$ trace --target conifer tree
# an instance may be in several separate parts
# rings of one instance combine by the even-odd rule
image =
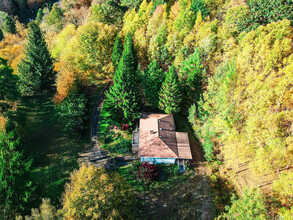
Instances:
[[[5,38],[4,35],[4,34],[1,28],[0,29],[0,42]]]
[[[112,62],[115,69],[116,70],[119,64],[119,62],[123,52],[123,48],[122,41],[119,35],[117,35],[114,45],[113,49],[112,58]]]
[[[19,139],[15,138],[14,131],[9,133],[0,133],[0,202],[0,215],[4,216],[4,219],[12,219],[12,215],[16,213],[25,209],[25,205],[28,201],[31,191],[32,191],[31,182],[27,179],[31,164],[31,161],[24,160],[22,153],[18,151]]]
[[[179,86],[179,82],[178,78],[174,65],[172,65],[169,70],[169,71],[166,76],[165,80],[162,85],[161,90],[159,94],[160,101],[159,102],[159,108],[164,111],[168,114],[172,114],[180,111],[181,94]]]
[[[11,67],[7,66],[7,61],[4,59],[0,58],[0,113],[2,113],[6,111],[9,106],[10,105],[6,102],[9,101],[14,101],[18,99],[19,95],[17,84],[18,82],[18,76],[13,74],[13,70]]]
[[[2,25],[3,30],[7,33],[16,34],[16,30],[15,21],[11,16],[7,15],[4,17],[4,21]]]
[[[26,45],[25,58],[21,60],[20,64],[18,66],[18,70],[20,74],[20,86],[21,92],[25,95],[34,95],[39,94],[45,91],[50,91],[53,87],[55,80],[55,73],[53,69],[53,62],[51,56],[49,52],[43,35],[37,23],[33,22],[29,24],[28,37],[28,44]]]
[[[42,20],[44,15],[43,11],[40,7],[37,13],[36,19],[34,20],[38,23],[41,23]]]
[[[179,70],[179,78],[181,85],[184,85],[184,100],[188,106],[188,107],[193,103],[197,103],[199,100],[202,93],[203,82],[205,75],[206,70],[203,66],[203,60],[202,55],[199,51],[198,49],[195,49],[194,53],[189,56],[188,58],[183,61],[181,66]]]
[[[119,63],[119,65],[113,79],[114,83],[107,94],[107,97],[110,105],[119,112],[118,118],[124,119],[129,122],[133,119],[139,115],[140,94],[138,88],[139,80],[137,74],[137,64],[138,66],[137,60],[136,53],[134,49],[133,41],[130,33],[128,33],[125,41],[123,53]]]
[[[159,97],[158,95],[160,91],[163,82],[165,78],[165,75],[163,71],[155,60],[153,60],[147,67],[147,68],[144,72],[143,78],[142,81],[142,85],[144,96],[145,99],[150,107],[154,109],[158,108],[159,102]]]

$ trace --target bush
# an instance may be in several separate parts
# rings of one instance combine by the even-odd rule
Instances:
[[[104,149],[108,150],[111,154],[118,155],[124,155],[128,153],[130,153],[131,149],[131,140],[127,140],[122,137],[120,137],[119,137],[117,142],[117,140],[109,144],[106,144],[102,146]]]
[[[73,93],[69,95],[69,96],[65,98],[61,104],[57,107],[59,111],[59,114],[64,124],[64,131],[67,132],[82,132],[86,129],[87,115],[87,103],[88,101],[84,94]]]
[[[138,179],[142,180],[148,183],[149,182],[158,178],[159,174],[158,170],[158,166],[154,164],[151,164],[147,162],[143,162],[141,166],[139,167],[138,172]]]

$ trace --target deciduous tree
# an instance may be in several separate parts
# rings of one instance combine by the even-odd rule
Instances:
[[[73,172],[70,179],[70,183],[67,184],[63,201],[63,209],[65,218],[70,219],[130,219],[134,218],[135,212],[135,202],[136,200],[129,186],[125,183],[124,179],[114,172],[108,173],[103,169],[98,169],[92,166],[89,167],[83,166],[78,170]]]

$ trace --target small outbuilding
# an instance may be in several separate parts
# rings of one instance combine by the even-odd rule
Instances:
[[[173,164],[177,163],[179,166],[179,171],[184,173],[185,167],[185,162],[186,162],[192,159],[191,149],[187,132],[176,132],[175,124],[174,120],[173,115],[169,114],[163,114],[143,113],[140,118],[139,123],[139,128],[133,132],[132,148],[133,152],[138,152],[141,162],[148,161],[146,162],[158,164],[164,163],[167,164]]]

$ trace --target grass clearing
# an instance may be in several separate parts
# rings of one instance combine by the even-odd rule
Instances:
[[[183,174],[177,175],[170,175],[162,180],[153,181],[149,184],[144,185],[136,179],[137,175],[135,171],[132,167],[132,165],[128,165],[118,169],[117,172],[125,178],[128,183],[132,186],[137,196],[140,205],[138,208],[140,218],[145,219],[213,219],[214,213],[213,198],[207,176],[199,174],[198,170],[191,170]],[[161,170],[162,166],[158,169]]]
[[[33,159],[31,178],[35,189],[30,200],[30,207],[33,208],[39,207],[42,198],[50,198],[53,204],[59,207],[61,195],[64,191],[64,185],[69,180],[70,174],[73,170],[78,168],[78,164],[77,160],[79,154],[90,147],[90,125],[88,125],[88,130],[85,135],[68,135],[63,132],[63,125],[59,117],[54,104],[49,97],[43,96],[37,97],[23,97],[18,107],[16,116],[16,121],[19,125],[22,143],[26,155]],[[86,92],[89,97],[89,120],[92,116],[91,112],[104,85],[104,83],[96,87],[90,87]]]

